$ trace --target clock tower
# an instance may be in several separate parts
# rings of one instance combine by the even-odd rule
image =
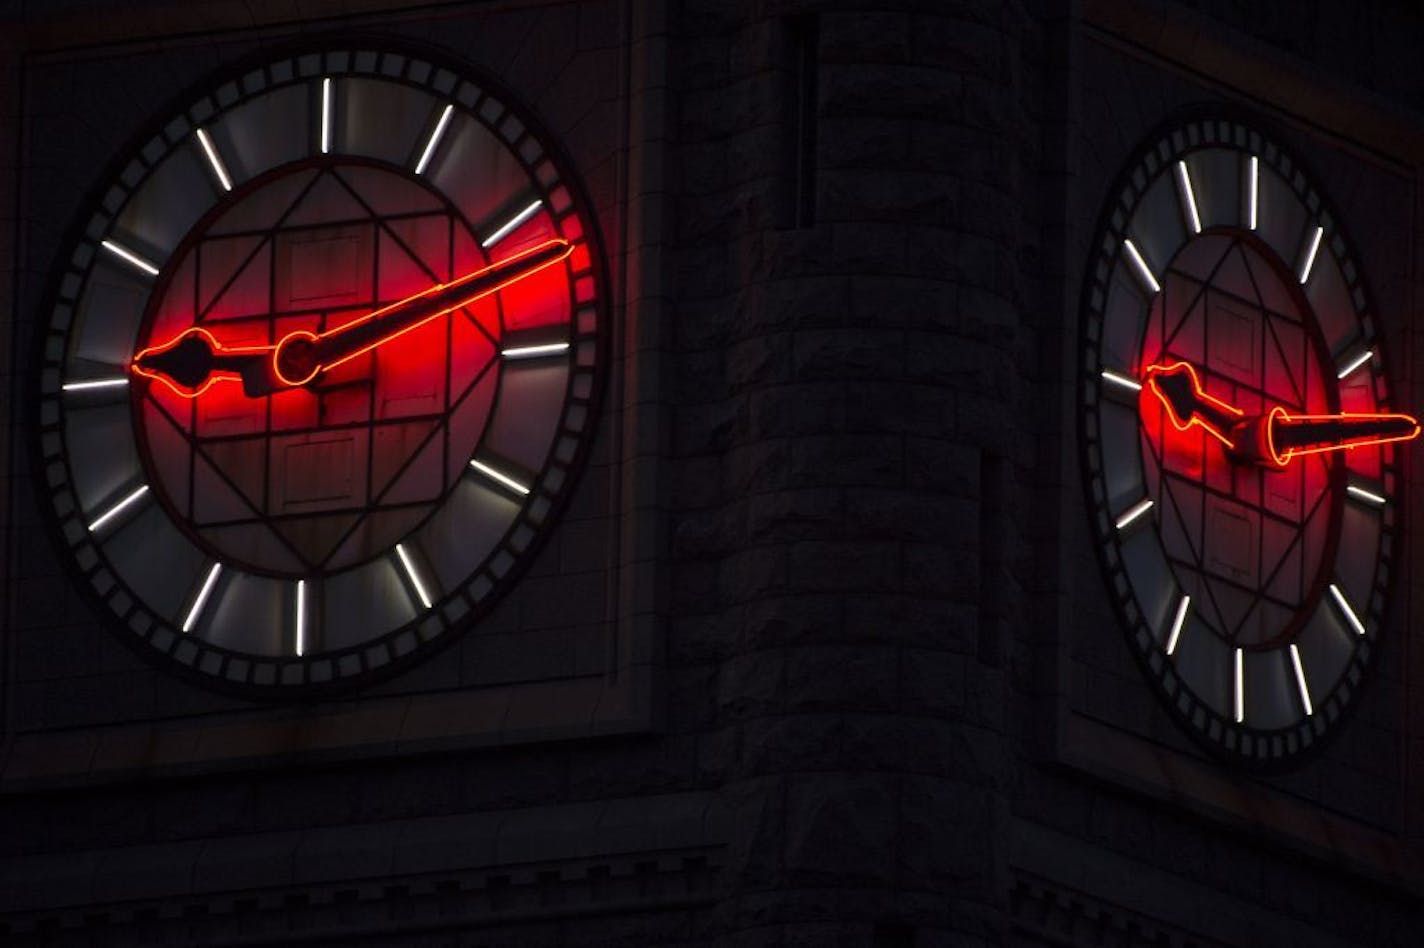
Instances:
[[[1234,4],[1211,0],[678,0],[79,0],[0,3],[0,944],[603,948],[1416,946],[1424,926],[1424,672],[1420,490],[1424,205],[1424,13],[1394,1]]]

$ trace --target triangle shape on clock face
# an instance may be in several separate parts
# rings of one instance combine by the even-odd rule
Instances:
[[[314,168],[288,174],[266,184],[262,191],[263,200],[239,200],[208,229],[208,235],[215,236],[240,232],[263,231],[274,228],[318,173]]]
[[[1221,620],[1223,634],[1229,639],[1235,639],[1240,636],[1257,601],[1257,596],[1253,593],[1217,582],[1212,584],[1212,597]]]
[[[1205,234],[1197,237],[1188,242],[1172,262],[1172,268],[1190,276],[1199,284],[1207,283],[1218,266],[1223,256],[1232,246],[1232,239],[1220,234]]]
[[[430,513],[429,505],[414,507],[375,510],[360,518],[351,532],[344,539],[324,564],[326,569],[334,571],[342,569],[388,551],[394,547],[394,538],[403,537],[421,523]]]
[[[1278,401],[1284,402],[1289,409],[1300,410],[1306,406],[1305,391],[1306,380],[1301,367],[1308,367],[1310,358],[1309,343],[1299,327],[1273,314],[1266,313],[1264,327],[1266,336],[1264,350],[1264,388]]]
[[[1290,623],[1293,612],[1277,603],[1267,599],[1258,598],[1242,625],[1237,636],[1237,643],[1243,645],[1263,644],[1273,641]]]
[[[475,453],[488,424],[495,394],[498,387],[498,367],[492,367],[456,404],[448,417],[447,424],[449,429],[450,453],[447,459],[447,479],[452,483],[465,474],[469,461]]]
[[[1263,307],[1275,313],[1293,317],[1299,312],[1297,304],[1288,291],[1286,282],[1270,263],[1255,254],[1247,254],[1245,259],[1260,300]],[[1292,323],[1297,321],[1292,317]]]
[[[455,328],[457,338],[468,338],[467,334],[471,332],[480,334],[490,345],[501,339],[500,312],[496,295],[491,295],[460,308],[452,317],[457,324]]]
[[[374,427],[371,461],[371,499],[375,504],[433,500],[442,493],[440,453],[443,449],[444,424],[432,419],[413,419],[408,421],[382,423]]]
[[[390,172],[375,168],[360,166],[344,166],[332,173],[355,193],[379,215],[407,214],[424,211],[439,212],[442,208],[438,198],[423,187],[413,184],[397,188],[392,187],[394,179]]]
[[[323,173],[310,189],[300,197],[291,213],[281,224],[284,230],[307,225],[317,225],[328,227],[344,222],[356,223],[370,220],[371,215],[331,173]]]
[[[236,556],[244,563],[260,564],[263,568],[295,575],[305,574],[309,568],[266,523],[249,523],[230,526],[202,528],[199,532],[202,537],[226,554]]]
[[[199,285],[197,323],[266,314],[270,311],[271,293],[270,273],[271,243],[265,236],[236,236],[204,241],[198,248]]]
[[[1236,298],[1238,302],[1257,307],[1260,302],[1240,245],[1236,243],[1223,257],[1214,274],[1211,282],[1213,289],[1230,294]]]
[[[1201,286],[1185,279],[1171,278],[1163,293],[1159,317],[1162,323],[1161,338],[1162,355],[1158,357],[1159,361],[1170,360],[1184,360],[1194,365],[1204,365],[1206,350],[1206,293]]]
[[[338,513],[312,514],[289,520],[273,521],[272,527],[310,568],[316,568],[327,561],[338,545],[347,537],[362,515],[349,513]]]
[[[449,256],[449,221],[441,215],[385,222],[379,230],[379,297],[383,300],[401,299],[427,288],[435,283],[450,280],[457,274],[451,274]]]
[[[200,454],[203,462],[222,471],[226,478],[223,486],[238,493],[254,515],[263,509],[263,499],[266,486],[267,448],[262,438],[217,441],[203,444]]]
[[[186,433],[178,428],[168,414],[160,410],[150,394],[143,402],[143,419],[147,448],[158,482],[174,507],[188,516],[190,482],[186,474],[188,452],[192,449]]]
[[[444,458],[445,444],[445,426],[422,422],[409,425],[384,425],[377,429],[375,450],[379,453],[383,451],[382,444],[399,443],[403,450],[390,450],[391,454],[410,459],[410,463],[390,471],[390,480],[377,494],[382,505],[434,502],[442,496],[445,482]],[[417,436],[422,430],[429,431],[429,436],[424,438]]]
[[[1202,492],[1194,486],[1184,486],[1170,478],[1163,482],[1163,507],[1161,534],[1163,544],[1169,556],[1188,561],[1199,569],[1203,555],[1199,541],[1199,530],[1202,502]]]
[[[1262,539],[1263,582],[1265,592],[1274,598],[1289,602],[1298,602],[1303,596],[1302,556],[1303,552],[1300,531],[1286,524],[1262,518]]]
[[[1212,589],[1207,578],[1193,570],[1179,573],[1179,579],[1182,593],[1190,597],[1192,614],[1216,635],[1221,635],[1223,626],[1222,618],[1212,595]]]
[[[539,329],[568,323],[570,319],[570,295],[563,274],[563,264],[559,264],[504,286],[499,292],[505,332],[515,332],[525,329]]]
[[[472,308],[465,308],[452,315],[450,365],[450,391],[452,401],[458,401],[471,386],[490,376],[499,376],[499,367],[495,362],[500,358],[494,343],[484,329],[476,322],[481,311],[470,312]]]
[[[224,465],[220,468],[211,463],[201,452],[194,456],[192,518],[195,526],[202,527],[207,525],[253,519],[260,516],[260,509],[240,488],[240,483],[235,483],[228,472],[232,469]]]
[[[463,273],[482,268],[488,265],[489,261],[486,253],[477,240],[465,227],[462,222],[457,222],[454,231],[452,245],[452,265],[456,273]]]

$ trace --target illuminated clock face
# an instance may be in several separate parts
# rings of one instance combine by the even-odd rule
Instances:
[[[1103,220],[1085,290],[1081,379],[1083,447],[1090,516],[1106,577],[1140,664],[1171,712],[1195,737],[1223,756],[1258,765],[1282,764],[1312,747],[1334,727],[1361,685],[1379,639],[1395,543],[1401,443],[1419,434],[1416,421],[1393,405],[1362,271],[1321,192],[1276,141],[1232,120],[1185,122],[1152,141],[1127,170]]]
[[[606,301],[594,228],[578,188],[537,127],[506,96],[453,69],[391,52],[327,51],[271,62],[197,97],[139,149],[99,197],[59,278],[42,343],[37,453],[62,546],[81,580],[127,639],[210,682],[274,693],[365,681],[399,667],[471,624],[511,583],[553,524],[586,452],[605,363]]]

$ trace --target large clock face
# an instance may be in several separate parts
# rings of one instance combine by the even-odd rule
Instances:
[[[534,124],[505,95],[453,69],[390,52],[323,51],[270,62],[197,97],[137,151],[86,213],[82,233],[60,276],[41,342],[37,454],[62,545],[79,577],[128,639],[211,682],[273,692],[361,681],[400,665],[465,627],[506,589],[552,523],[585,454],[605,360],[606,301],[592,222],[566,167]]]
[[[1258,131],[1235,121],[1203,120],[1183,123],[1150,142],[1125,173],[1103,219],[1085,289],[1081,387],[1084,460],[1092,526],[1110,588],[1140,663],[1171,712],[1196,737],[1219,754],[1254,764],[1281,764],[1312,747],[1335,726],[1360,686],[1378,642],[1392,562],[1399,487],[1398,444],[1419,434],[1413,418],[1392,409],[1382,341],[1376,332],[1360,267],[1321,192],[1283,148]]]

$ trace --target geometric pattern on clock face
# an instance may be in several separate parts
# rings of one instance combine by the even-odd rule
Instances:
[[[1183,592],[1191,597],[1203,625],[1229,643],[1248,650],[1277,648],[1297,632],[1324,592],[1338,534],[1341,502],[1330,481],[1341,460],[1339,453],[1303,455],[1284,467],[1231,463],[1221,442],[1198,427],[1183,433],[1172,426],[1165,405],[1150,399],[1142,413],[1141,436],[1148,496],[1155,500],[1164,551]],[[1329,413],[1336,410],[1335,381],[1312,323],[1271,252],[1237,234],[1209,234],[1190,239],[1167,268],[1143,329],[1144,365],[1184,361],[1194,366],[1206,391],[1254,416],[1279,405],[1294,415]]]
[[[467,627],[508,589],[566,504],[596,429],[596,403],[606,368],[607,304],[595,228],[574,179],[529,118],[464,70],[385,50],[324,50],[267,62],[201,93],[136,149],[86,212],[81,235],[57,279],[39,356],[34,455],[60,545],[74,575],[126,640],[215,684],[272,692],[372,680]],[[205,338],[213,360],[246,358],[299,336],[336,341],[335,355],[313,374],[249,387],[247,378],[208,362],[201,390],[174,363],[145,362],[190,336]],[[424,291],[450,301],[417,318]],[[453,297],[468,279],[479,293]]]
[[[1173,365],[1191,367],[1199,404],[1250,426],[1281,412],[1286,419],[1396,413],[1384,368],[1384,340],[1378,336],[1359,264],[1333,212],[1291,155],[1261,132],[1237,121],[1206,117],[1173,124],[1141,148],[1106,209],[1085,282],[1081,388],[1085,495],[1104,578],[1139,667],[1177,723],[1214,753],[1255,766],[1279,766],[1312,748],[1344,718],[1367,674],[1381,629],[1396,548],[1400,446],[1386,442],[1296,455],[1278,464],[1260,463],[1219,431],[1170,415],[1158,381]]]
[[[387,552],[431,513],[462,478],[492,415],[502,373],[499,348],[508,320],[521,331],[560,326],[569,320],[570,294],[566,272],[550,267],[499,294],[488,296],[443,319],[433,320],[300,386],[259,399],[245,397],[239,384],[215,385],[194,399],[161,384],[135,385],[135,407],[155,491],[214,558],[255,572],[296,578],[341,571]],[[162,292],[154,295],[137,347],[154,346],[197,324],[228,347],[268,345],[295,329],[324,333],[428,287],[491,263],[491,252],[449,203],[422,183],[376,166],[342,162],[283,173],[251,190],[188,240]],[[507,251],[547,232],[534,225],[494,249]]]

